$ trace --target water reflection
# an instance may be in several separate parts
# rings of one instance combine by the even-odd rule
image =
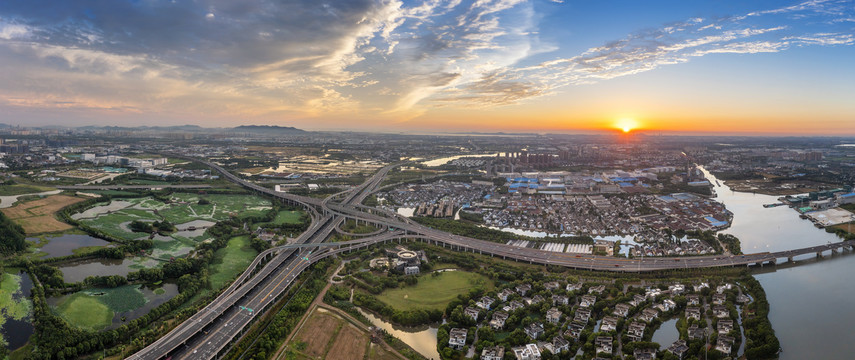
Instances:
[[[820,260],[801,260],[799,266],[782,265],[765,269],[755,275],[765,290],[770,306],[769,318],[784,350],[780,355],[781,360],[800,359],[849,359],[855,347],[855,334],[852,330],[855,313],[849,310],[855,290],[846,274],[855,273],[855,257],[848,255]],[[762,204],[777,202],[777,197],[759,194],[733,192],[726,185],[715,186],[718,198],[734,215],[732,227],[724,231],[740,238],[744,252],[777,251],[841,241],[836,236],[814,227],[811,221],[800,219],[797,212],[785,206],[763,209]],[[717,179],[707,173],[707,177],[714,185]],[[812,258],[813,254],[802,257]]]
[[[358,308],[356,309],[363,315],[375,326],[383,329],[388,333],[399,339],[408,345],[416,351],[429,359],[440,359],[439,354],[437,351],[437,333],[438,327],[432,326],[409,328],[397,326],[383,320],[370,313],[366,312]]]
[[[48,254],[44,258],[49,258],[73,255],[73,250],[83,247],[98,246],[105,246],[111,244],[107,241],[87,235],[73,234],[65,234],[55,237],[46,237],[45,240],[49,242],[36,250]],[[28,240],[35,242],[39,242],[40,238],[28,238]]]
[[[678,319],[674,318],[663,322],[659,328],[653,333],[652,341],[658,343],[660,346],[660,348],[666,348],[679,339],[679,333],[676,326],[677,320]]]
[[[131,266],[135,264],[134,259],[130,258],[124,259],[102,259],[78,261],[67,263],[59,267],[59,270],[62,271],[65,283],[73,283],[83,281],[86,277],[96,275],[101,276],[118,275],[125,276],[132,271]]]
[[[22,318],[17,319],[13,318],[7,309],[4,309],[0,315],[4,317],[2,323],[2,335],[7,344],[7,350],[12,351],[25,345],[34,331],[31,312]],[[33,286],[33,282],[26,272],[21,272],[16,275],[20,277],[19,290],[11,295],[14,302],[26,301],[31,295],[31,290]],[[11,269],[6,269],[7,273],[11,274]]]

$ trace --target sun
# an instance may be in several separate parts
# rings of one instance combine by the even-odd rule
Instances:
[[[616,128],[621,130],[624,133],[628,133],[632,131],[638,127],[638,125],[637,121],[631,118],[622,118],[617,121],[615,125]]]

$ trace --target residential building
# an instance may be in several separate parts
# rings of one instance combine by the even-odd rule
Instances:
[[[616,304],[613,313],[614,315],[619,316],[624,318],[628,316],[631,307],[629,304],[623,303],[619,303],[621,304]]]
[[[556,308],[554,307],[553,307],[546,312],[546,320],[549,322],[553,324],[558,324],[560,321],[562,316],[562,312]]]
[[[544,332],[544,328],[543,324],[538,322],[534,322],[525,327],[524,331],[530,338],[535,339],[536,339],[541,336]]]
[[[593,306],[596,302],[596,296],[592,295],[585,295],[581,297],[580,304],[581,307],[588,307]]]
[[[495,301],[493,298],[486,296],[481,297],[477,303],[476,301],[476,306],[479,306],[478,307],[486,310],[490,310],[492,305]]]
[[[715,349],[724,353],[727,355],[731,354],[733,344],[735,340],[733,337],[728,336],[724,335],[720,335],[717,340]]]
[[[536,344],[528,344],[524,346],[511,348],[517,360],[541,360],[541,354]]]
[[[500,330],[504,328],[505,323],[509,316],[508,313],[501,311],[497,311],[493,313],[492,318],[489,323],[491,327],[495,330]]]
[[[471,318],[472,320],[476,322],[478,321],[479,311],[477,308],[468,306],[464,309],[464,316]]]
[[[462,350],[466,345],[466,341],[468,329],[464,328],[453,328],[449,331],[449,335],[448,346],[456,350]]]
[[[598,336],[595,340],[596,354],[605,353],[612,354],[613,350],[613,338],[610,336]]]
[[[504,351],[506,349],[502,346],[493,346],[491,347],[485,347],[482,351],[480,360],[503,360],[504,356]]]
[[[600,326],[600,331],[615,331],[617,328],[618,322],[618,318],[611,316],[607,316],[603,318],[603,319]]]

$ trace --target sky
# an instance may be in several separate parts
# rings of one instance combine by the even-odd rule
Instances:
[[[786,135],[855,135],[855,0],[704,1],[516,0],[337,0],[333,1],[305,0],[101,0],[2,0],[0,12],[0,123],[19,125],[196,125],[216,127],[252,124],[291,126],[312,130],[429,131],[463,131],[590,132],[629,126],[637,132]]]

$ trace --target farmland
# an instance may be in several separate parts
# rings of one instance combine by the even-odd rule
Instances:
[[[494,286],[493,282],[484,276],[476,273],[461,271],[444,271],[435,276],[422,276],[417,285],[400,288],[388,289],[377,295],[377,299],[401,311],[421,309],[426,310],[444,310],[448,303],[459,295],[467,293],[472,289],[480,287],[486,289],[490,289]]]
[[[394,360],[401,359],[397,354],[384,347],[386,345],[371,343],[363,324],[354,324],[334,313],[323,309],[316,308],[299,328],[288,344],[284,354],[278,359],[334,359],[339,360],[362,359],[373,359]]]
[[[23,203],[19,203],[13,207],[2,209],[3,213],[8,217],[22,226],[27,234],[37,234],[51,232],[65,231],[74,228],[70,225],[62,222],[55,218],[55,213],[66,206],[85,200],[77,197],[62,195],[53,195],[43,198]]]

